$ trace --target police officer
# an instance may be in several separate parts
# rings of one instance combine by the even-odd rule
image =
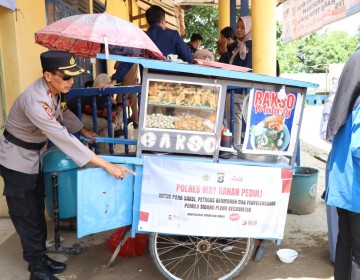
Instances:
[[[85,137],[96,141],[94,132],[86,130],[80,120],[69,110],[60,110],[60,93],[67,93],[74,84],[74,77],[84,72],[82,68],[78,67],[73,55],[62,51],[48,51],[41,54],[40,58],[43,70],[43,76],[30,85],[15,101],[6,120],[4,133],[0,137],[0,173],[4,181],[4,191],[11,219],[20,238],[23,251],[23,259],[29,263],[30,280],[44,279],[49,280],[58,279],[53,274],[62,273],[66,268],[66,264],[52,260],[46,254],[46,246],[47,230],[44,209],[45,190],[43,176],[41,169],[42,156],[48,139],[69,156],[80,167],[90,163],[102,168],[118,179],[124,178],[127,172],[136,176],[134,172],[122,166],[113,164],[96,155],[71,134],[78,131]]]

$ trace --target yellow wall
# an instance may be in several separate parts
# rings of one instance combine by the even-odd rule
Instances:
[[[40,53],[46,50],[45,48],[35,44],[34,35],[35,32],[46,26],[45,8],[44,1],[37,1],[17,0],[17,4],[18,12],[13,12],[4,8],[0,9],[7,10],[0,15],[1,37],[0,36],[1,52],[1,56],[3,60],[4,82],[4,90],[7,97],[6,107],[8,112],[16,97],[37,78],[41,75],[41,70],[39,57]]]
[[[11,107],[14,101],[21,92],[37,78],[42,75],[41,70],[39,56],[41,52],[45,51],[46,49],[34,43],[34,33],[42,28],[46,26],[45,5],[45,1],[41,0],[32,1],[24,0],[17,0],[17,7],[18,11],[15,12],[0,6],[0,60],[2,72],[0,74],[2,77],[1,91],[5,98],[3,106],[7,114]],[[0,216],[7,216],[7,208],[4,197],[0,197]],[[0,179],[0,193],[2,196],[3,188],[3,181]]]

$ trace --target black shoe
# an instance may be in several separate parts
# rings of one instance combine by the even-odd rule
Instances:
[[[321,197],[324,201],[326,197],[326,192],[325,190],[321,196]]]
[[[132,118],[130,117],[128,118],[127,119],[127,125],[128,125],[133,122]]]
[[[120,128],[120,129],[114,131],[114,137],[117,138],[123,135],[124,135],[124,133],[123,129]]]
[[[133,123],[133,125],[134,129],[138,129],[138,124],[137,123]]]
[[[36,270],[31,272],[30,276],[30,280],[60,280],[52,274],[48,269],[38,269]]]
[[[56,261],[52,259],[46,255],[44,255],[41,259],[41,263],[44,264],[40,267],[44,267],[49,270],[50,273],[55,274],[61,273],[65,271],[66,269],[66,264]],[[32,271],[32,267],[33,268],[31,264],[29,264],[28,269],[30,271]],[[53,278],[56,279],[58,278]],[[41,279],[40,277],[39,279]],[[44,279],[46,279],[45,277]]]

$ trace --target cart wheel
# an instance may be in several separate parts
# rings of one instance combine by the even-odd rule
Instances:
[[[212,237],[190,236],[182,236],[164,235],[156,233],[152,233],[149,240],[150,254],[153,261],[163,275],[168,279],[187,279],[198,280],[231,279],[242,271],[251,258],[254,247],[254,240],[249,238],[226,238]]]

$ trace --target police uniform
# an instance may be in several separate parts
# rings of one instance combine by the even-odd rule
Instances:
[[[69,110],[60,111],[60,94],[52,95],[44,78],[40,78],[28,87],[15,101],[6,120],[4,134],[0,136],[0,174],[4,180],[4,192],[7,202],[10,216],[19,235],[23,250],[23,258],[31,264],[38,260],[45,255],[47,232],[44,211],[44,203],[45,191],[41,166],[41,160],[46,147],[45,143],[48,139],[74,160],[77,165],[81,167],[88,163],[95,154],[70,133],[80,131],[84,126],[80,120]],[[76,65],[74,57],[69,53],[50,51],[42,54],[41,60],[44,71],[56,70],[68,76],[76,76],[84,71]]]

